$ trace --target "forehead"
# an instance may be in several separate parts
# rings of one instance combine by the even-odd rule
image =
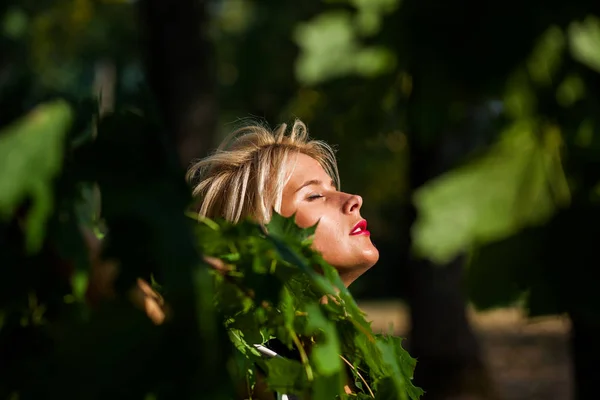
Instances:
[[[297,187],[309,180],[321,180],[325,185],[329,185],[331,178],[323,168],[319,162],[313,158],[303,153],[299,153],[290,157],[287,163],[288,177],[286,187]]]

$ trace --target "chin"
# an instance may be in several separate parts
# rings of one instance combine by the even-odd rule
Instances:
[[[340,274],[344,283],[347,287],[351,285],[354,281],[358,279],[378,262],[379,258],[379,253],[377,249],[374,248],[371,250],[363,252],[360,262],[356,263],[352,266],[349,266],[345,268],[336,268]]]
[[[374,246],[369,246],[371,247],[367,249],[363,252],[365,263],[364,261],[364,266],[365,264],[366,268],[370,268],[376,264],[378,262],[379,258],[379,253],[378,249]]]
[[[369,254],[365,259],[364,266],[365,264],[365,269],[369,269],[375,265],[378,262],[379,258],[379,252],[377,251],[376,250],[373,254]]]

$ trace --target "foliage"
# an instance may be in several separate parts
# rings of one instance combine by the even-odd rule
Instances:
[[[344,397],[343,385],[351,381],[356,393],[350,397],[375,395],[375,398],[396,399],[417,399],[422,392],[411,384],[411,379],[415,361],[402,348],[398,337],[375,335],[335,270],[310,248],[311,238],[315,228],[301,229],[295,225],[293,217],[285,218],[275,213],[272,219],[265,229],[251,222],[234,225],[201,219],[198,229],[202,253],[217,257],[228,264],[226,270],[213,273],[216,278],[216,306],[223,315],[230,337],[238,350],[236,365],[240,366],[238,381],[251,381],[256,375],[255,365],[259,363],[268,374],[267,381],[271,387],[285,393],[306,394],[312,399],[331,399],[337,396]],[[253,345],[263,344],[275,337],[290,349],[297,348],[301,360],[294,360],[277,358],[261,360]]]
[[[59,172],[62,165],[62,150],[65,134],[70,124],[71,116],[71,110],[65,102],[57,102],[40,106],[20,121],[14,123],[0,132],[0,166],[6,178],[0,181],[0,213],[5,220],[15,213],[18,206],[29,197],[32,201],[32,207],[27,217],[27,248],[31,251],[38,251],[44,236],[43,230],[48,217],[52,210],[51,182]],[[38,173],[30,174],[31,168],[35,164],[38,169]]]
[[[297,26],[295,32],[295,39],[302,51],[296,65],[296,75],[301,83],[314,84],[342,76],[355,75],[370,77],[386,73],[393,69],[395,62],[395,56],[389,49],[379,46],[365,46],[360,43],[362,38],[370,36],[380,29],[382,14],[388,13],[397,7],[397,1],[355,1],[353,5],[358,6],[358,10],[354,15],[340,10],[325,12],[307,22],[302,23]]]
[[[557,207],[566,205],[569,200],[569,189],[562,169],[560,157],[560,136],[555,127],[546,127],[544,132],[536,133],[540,129],[534,121],[521,121],[506,129],[499,142],[481,158],[454,170],[420,188],[415,194],[415,200],[421,214],[413,229],[416,251],[439,263],[445,263],[451,260],[462,250],[471,246],[501,239],[526,226],[543,223],[548,220]]]
[[[478,307],[488,308],[523,301],[532,315],[569,311],[594,319],[600,314],[592,273],[598,257],[594,240],[599,225],[600,144],[598,106],[598,8],[595,2],[487,2],[484,7],[434,0],[307,0],[302,2],[219,0],[210,2],[210,36],[216,51],[221,122],[229,123],[240,116],[257,115],[274,122],[300,116],[317,137],[338,145],[345,190],[365,195],[364,211],[383,259],[353,289],[366,285],[368,295],[401,295],[404,280],[390,279],[390,274],[405,274],[410,244],[419,256],[442,262],[466,253],[468,257],[466,284],[469,297]],[[56,98],[43,91],[50,87],[67,95],[89,93],[104,63],[114,66],[117,103],[140,81],[138,24],[133,23],[137,1],[11,1],[1,7],[2,53],[7,55],[0,63],[0,163],[3,167],[0,183],[0,248],[5,275],[0,283],[0,370],[3,378],[0,396],[17,387],[81,398],[90,386],[98,387],[97,398],[129,386],[136,395],[150,387],[157,396],[224,386],[224,365],[194,363],[198,354],[230,353],[230,345],[219,340],[227,337],[214,313],[208,274],[197,253],[193,229],[180,213],[189,201],[178,172],[163,150],[165,139],[155,128],[142,128],[149,121],[132,112],[102,121],[98,143],[90,147],[90,104],[55,103],[40,107],[41,115],[64,114],[43,130],[34,129],[20,150],[36,161],[16,164],[19,172],[4,179],[13,127],[35,126],[35,118],[22,117],[41,101]],[[99,309],[83,305],[90,263],[79,230],[81,224],[97,229],[100,221],[109,228],[107,255],[121,260],[124,273],[117,281],[118,296]],[[176,315],[186,315],[169,326],[155,328],[123,298],[137,275],[158,279]],[[252,273],[250,283],[268,282],[269,300],[285,302],[270,286],[283,287],[276,274]],[[299,386],[305,385],[306,366],[288,363],[277,370],[301,371]],[[27,368],[44,376],[38,389],[24,378]],[[150,348],[164,349],[137,359],[127,352]],[[102,189],[102,217],[91,201]],[[90,369],[80,368],[78,353],[88,355]],[[230,227],[218,223],[215,241]],[[329,316],[329,303],[312,314]],[[416,206],[417,223],[412,225],[411,201]],[[62,359],[61,369],[44,361]],[[116,347],[94,345],[98,338]],[[379,393],[386,393],[387,381],[382,379]],[[176,376],[181,362],[190,368]],[[218,289],[228,284],[217,276]],[[182,252],[171,252],[175,242]],[[227,262],[241,268],[236,259]]]
[[[569,39],[572,50],[573,57],[584,64],[600,73],[600,54],[597,47],[600,42],[600,20],[597,16],[590,15],[583,21],[574,21],[569,27]]]
[[[197,381],[200,374],[216,383],[201,389],[217,397],[225,362],[219,363],[215,352],[224,351],[210,300],[202,283],[209,277],[201,268],[190,225],[182,211],[189,202],[188,190],[155,122],[130,112],[105,117],[100,124],[90,101],[71,103],[59,100],[41,105],[3,132],[2,141],[10,168],[2,168],[3,197],[12,201],[2,201],[1,248],[4,278],[0,286],[0,343],[0,397],[15,393],[22,398],[53,394],[69,398],[100,398],[108,396],[131,396],[138,399],[150,393],[169,398],[200,390]],[[102,194],[102,216],[109,232],[103,256],[118,263],[120,272],[105,300],[88,302],[86,287],[102,286],[107,270],[94,268],[90,260],[99,249],[81,232],[94,223],[96,209],[82,204],[93,185],[98,185]],[[128,298],[137,278],[149,279],[153,273],[174,291],[168,297],[175,316],[168,326],[156,328]],[[73,124],[66,123],[72,114]]]
[[[594,195],[599,176],[597,166],[590,161],[599,155],[596,140],[597,116],[588,114],[598,103],[598,94],[588,89],[586,82],[597,82],[597,58],[600,53],[592,43],[598,42],[598,19],[592,15],[573,21],[563,28],[553,24],[540,35],[527,58],[515,66],[504,86],[502,105],[503,126],[496,142],[485,151],[476,154],[449,171],[427,182],[415,191],[413,198],[420,214],[412,230],[415,251],[420,255],[442,264],[465,252],[469,253],[467,289],[470,298],[477,307],[486,308],[522,303],[532,316],[568,312],[582,314],[591,319],[600,313],[600,305],[582,294],[583,281],[592,278],[584,263],[573,263],[574,258],[584,254],[594,256],[580,244],[588,241],[577,222],[583,212],[589,215],[589,223],[593,223],[597,205]]]

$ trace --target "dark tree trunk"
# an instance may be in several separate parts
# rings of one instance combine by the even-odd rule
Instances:
[[[598,397],[598,378],[600,371],[600,345],[598,341],[600,337],[600,321],[591,321],[574,313],[570,313],[571,322],[572,324],[570,340],[574,371],[574,400],[581,400],[593,399]]]
[[[179,0],[175,1],[155,0],[141,0],[140,5],[141,23],[144,31],[146,56],[146,70],[150,86],[154,93],[168,129],[176,144],[182,166],[187,167],[191,160],[204,156],[212,146],[217,124],[217,105],[213,50],[207,36],[207,2],[200,0]]]
[[[543,256],[545,277],[549,283],[559,303],[563,305],[571,321],[570,346],[572,363],[573,395],[574,400],[598,399],[598,375],[600,371],[600,345],[598,341],[600,337],[600,305],[595,267],[600,262],[598,254],[598,238],[600,234],[600,207],[590,200],[589,194],[597,181],[593,178],[586,182],[586,190],[575,191],[570,207],[559,211],[550,222],[548,240],[543,249]],[[596,165],[582,164],[588,174],[592,174],[598,169]]]
[[[424,400],[469,399],[483,400],[496,399],[495,391],[482,356],[478,340],[468,320],[466,312],[467,302],[463,288],[464,258],[460,257],[446,265],[435,265],[430,262],[409,256],[406,262],[407,270],[406,297],[411,309],[411,330],[408,341],[411,355],[418,360],[415,372],[415,383],[426,391]],[[413,192],[433,178],[449,169],[458,158],[455,152],[464,152],[464,148],[473,137],[464,131],[471,122],[467,121],[460,127],[452,127],[444,123],[445,110],[452,99],[446,97],[445,93],[456,93],[444,85],[444,78],[437,72],[421,65],[413,75],[413,90],[408,105],[408,119],[410,155],[410,167],[409,178]],[[417,218],[417,209],[411,204],[408,208],[408,230]],[[408,239],[407,250],[411,247],[410,235],[405,235]]]
[[[424,261],[413,260],[409,267],[410,288],[408,297],[411,309],[411,318],[412,328],[409,341],[411,355],[418,359],[415,375],[415,383],[426,391],[425,399],[453,399],[462,396],[477,396],[464,398],[489,399],[494,398],[492,383],[482,358],[480,346],[467,318],[466,311],[466,303],[462,290],[463,265],[460,259],[446,265],[440,266]]]

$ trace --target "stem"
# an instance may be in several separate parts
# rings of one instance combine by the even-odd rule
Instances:
[[[246,380],[247,390],[249,397],[249,399],[247,400],[251,400],[253,399],[252,394],[252,389],[250,383],[249,377],[248,376],[248,372],[246,372],[245,376]]]
[[[308,380],[312,382],[314,378],[311,366],[310,365],[307,354],[298,337],[294,331],[290,329],[289,332],[291,336],[294,343],[298,349],[301,359],[302,363],[305,368]]]
[[[202,216],[197,213],[189,211],[185,211],[184,214],[185,216],[194,220],[197,222],[205,224],[207,226],[212,229],[216,231],[220,231],[220,227],[217,223],[210,219],[206,217]]]
[[[340,357],[359,377],[368,389],[370,395],[374,398],[375,397],[370,387],[364,378],[360,373],[356,367],[351,364],[348,360],[341,355],[340,356]]]
[[[363,326],[352,318],[350,318],[350,320],[354,326],[360,330],[360,331],[366,335],[369,340],[369,341],[374,342],[375,340],[374,336],[373,338],[373,333],[365,329],[364,328]]]

